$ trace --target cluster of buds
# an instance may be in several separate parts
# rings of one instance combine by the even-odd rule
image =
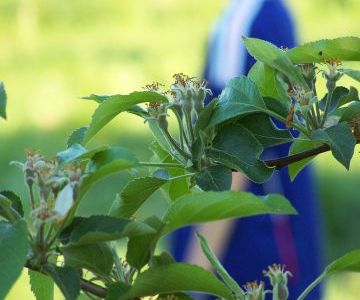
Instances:
[[[268,270],[263,271],[264,275],[270,279],[270,284],[271,284],[273,288],[272,292],[274,300],[287,300],[289,296],[289,291],[287,286],[288,282],[288,277],[293,275],[290,272],[285,270],[285,266],[283,265],[278,264],[274,264],[270,266],[269,265]]]
[[[73,205],[79,185],[83,175],[83,170],[79,167],[70,166],[66,167],[61,167],[56,159],[45,159],[42,155],[37,152],[27,151],[26,156],[27,160],[23,163],[19,162],[12,162],[12,164],[21,168],[24,174],[25,181],[29,189],[32,211],[32,216],[36,225],[48,222],[59,222],[63,220]]]
[[[164,129],[168,129],[167,115],[167,111],[168,107],[166,104],[162,104],[157,102],[151,102],[146,105],[147,106],[147,110],[149,114],[152,118],[157,119],[160,127]],[[164,85],[157,82],[153,82],[152,84],[145,85],[144,88],[145,89],[149,91],[157,92],[162,94],[161,90],[160,92],[160,87]]]
[[[170,86],[170,90],[164,93],[164,92],[159,91],[161,84],[155,83],[143,87],[149,91],[154,91],[163,94],[169,94],[170,101],[166,104],[160,103],[151,103],[147,104],[147,110],[150,117],[146,121],[153,119],[157,121],[158,125],[163,131],[168,141],[173,147],[174,154],[186,160],[191,158],[190,150],[199,136],[195,126],[200,113],[204,109],[204,105],[207,95],[212,95],[211,91],[207,87],[205,81],[197,80],[182,73],[178,73],[173,76],[175,82]],[[179,128],[179,141],[173,138],[168,131],[168,123],[167,119],[169,110],[173,111],[178,122]]]
[[[341,78],[343,74],[342,73],[338,71],[338,67],[341,65],[341,61],[337,59],[330,59],[326,61],[326,64],[328,68],[328,71],[323,71],[323,76],[325,77],[326,81],[326,86],[329,92],[334,90],[336,86],[336,82]]]
[[[252,281],[254,282],[249,282],[244,285],[245,293],[245,300],[265,300],[265,297],[268,292],[269,294],[269,291],[266,291],[264,286],[264,282],[261,281],[259,284],[257,281]]]
[[[158,125],[159,123],[160,128],[165,129],[169,128],[168,127],[167,114],[167,109],[168,109],[167,105],[158,103],[159,102],[151,102],[147,104],[147,110],[150,116],[153,118],[158,120]]]
[[[303,76],[305,80],[311,88],[313,88],[315,84],[316,80],[316,71],[317,67],[312,63],[306,63],[302,64],[299,64],[298,67]]]
[[[212,95],[211,90],[207,88],[205,81],[199,81],[182,73],[178,73],[173,76],[175,81],[171,86],[171,93],[173,97],[175,103],[180,105],[182,109],[184,114],[191,114],[196,116],[200,113],[204,106],[205,99],[207,95]]]

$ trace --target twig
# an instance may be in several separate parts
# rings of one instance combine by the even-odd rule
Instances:
[[[270,167],[274,167],[278,170],[288,165],[299,161],[316,155],[325,152],[329,151],[330,149],[329,145],[325,144],[313,149],[296,154],[284,157],[281,157],[276,159],[266,160],[264,161],[266,165]]]
[[[81,289],[94,295],[101,298],[106,298],[107,293],[107,289],[104,288],[91,282],[81,278],[80,281],[80,285]]]

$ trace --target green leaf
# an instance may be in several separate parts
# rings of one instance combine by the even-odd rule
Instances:
[[[83,140],[88,128],[86,125],[85,127],[83,127],[79,128],[72,132],[67,141],[67,147],[71,147],[74,144],[80,144],[84,141]]]
[[[354,153],[354,149],[356,144],[356,141],[350,128],[349,125],[343,122],[335,126],[330,127],[325,129],[319,129],[312,132],[311,136],[313,140],[317,140],[322,141],[330,146],[333,156],[343,165],[349,170],[351,159]]]
[[[341,106],[349,103],[353,101],[359,101],[359,94],[357,89],[351,86],[349,89],[347,94],[343,95],[340,99],[338,106]]]
[[[145,109],[138,105],[134,105],[127,109],[126,108],[126,112],[145,118],[149,117],[149,115],[147,111]],[[101,103],[108,99],[112,97],[113,96],[105,95],[101,95],[91,94],[91,95],[87,97],[83,97],[83,99],[88,100],[92,100],[98,103]]]
[[[78,300],[93,300],[93,298],[91,298],[87,295],[84,293],[80,293],[80,294],[77,299]]]
[[[21,220],[14,224],[10,224],[4,222],[0,222],[0,283],[0,299],[5,299],[6,295],[19,276],[26,262],[28,251],[28,242],[27,238],[28,234],[27,226],[25,221]]]
[[[277,79],[277,71],[269,66],[260,61],[257,61],[250,70],[248,76],[256,85],[259,90],[262,97],[266,97],[275,99],[281,102],[290,101],[289,97]]]
[[[121,295],[125,294],[130,288],[131,287],[126,285],[122,282],[117,282],[115,283],[114,283],[109,286],[107,294],[105,300],[117,300],[121,299]]]
[[[7,118],[6,113],[7,95],[4,86],[3,82],[0,81],[0,118],[1,116],[4,120],[5,119]]]
[[[111,209],[110,215],[118,217],[131,217],[142,205],[152,194],[162,186],[170,180],[162,178],[156,177],[139,177],[141,178],[136,178],[129,182],[123,189],[121,193],[119,198],[114,203]]]
[[[80,275],[77,270],[71,267],[58,267],[54,265],[50,264],[46,264],[43,269],[48,275],[52,277],[54,281],[61,291],[66,300],[76,300],[80,293]]]
[[[188,178],[184,178],[184,179],[173,180],[168,183],[164,185],[163,190],[165,190],[171,202],[175,201],[180,197],[182,196],[190,193],[189,183],[188,182]],[[174,177],[185,175],[186,172],[182,169],[178,168],[172,168],[174,169],[169,172],[172,176],[176,176]]]
[[[51,277],[45,275],[39,272],[35,271],[29,269],[28,272],[30,280],[31,289],[33,293],[35,296],[36,300],[53,300],[54,296],[54,283]]]
[[[294,65],[290,59],[285,51],[280,49],[274,45],[268,42],[259,39],[253,38],[248,38],[244,37],[243,40],[246,47],[250,55],[254,57],[258,61],[260,61],[286,75],[292,82],[296,83],[301,86],[307,90],[309,89],[302,75],[298,69]]]
[[[160,237],[161,231],[164,225],[157,217],[153,216],[145,220],[144,219],[144,223],[148,225],[154,229],[154,233],[141,236],[130,237],[127,247],[126,261],[132,266],[139,270],[148,263],[149,259],[151,258],[151,254],[155,248],[158,238]]]
[[[342,72],[346,75],[350,77],[355,80],[360,82],[360,72],[359,70],[347,69],[343,69]]]
[[[80,188],[80,198],[85,194],[94,183],[103,178],[114,173],[118,172],[122,170],[129,169],[136,165],[137,161],[133,154],[124,148],[120,147],[113,147],[96,153],[92,158],[90,163],[88,167],[90,171],[89,175],[85,178]]]
[[[265,98],[263,99],[267,108],[267,110],[274,112],[276,114],[276,118],[284,123],[290,111],[290,105],[291,101],[286,102],[284,101],[277,101],[276,99],[270,98]]]
[[[70,146],[70,147],[63,151],[56,154],[56,156],[60,164],[64,164],[75,161],[88,160],[92,158],[99,152],[101,152],[108,149],[110,147],[106,146],[99,146],[91,150],[88,150],[85,148],[80,144],[74,144]]]
[[[206,150],[207,156],[214,160],[223,164],[229,168],[241,171],[251,180],[258,183],[264,182],[271,177],[273,170],[272,168],[268,168],[264,162],[258,159],[263,150],[262,146],[250,131],[244,127],[238,124],[229,124],[229,125],[222,127],[215,138],[213,142],[212,148]]]
[[[162,294],[156,299],[161,300],[175,299],[178,300],[194,300],[196,299],[184,293],[164,293],[166,294]]]
[[[332,275],[339,272],[349,271],[352,272],[360,272],[360,249],[349,252],[340,258],[331,263],[330,265],[326,267],[325,271],[326,275]]]
[[[251,80],[244,76],[240,76],[232,79],[228,82],[225,88],[219,98],[219,102],[214,111],[209,122],[209,126],[214,126],[223,122],[237,117],[242,116],[253,113],[266,111],[266,107],[264,102],[258,90],[255,85]]]
[[[112,269],[114,262],[113,256],[110,247],[105,243],[97,243],[95,244],[90,244],[78,246],[67,246],[60,249],[64,256],[65,261],[65,265],[76,268],[84,268],[92,272],[97,275],[105,276],[109,275]]]
[[[149,113],[145,109],[138,105],[134,105],[125,111],[132,114],[143,118],[146,119],[150,117]]]
[[[203,252],[213,267],[228,287],[230,289],[234,292],[237,297],[241,298],[245,296],[244,292],[241,288],[236,282],[228,273],[211,249],[206,240],[203,236],[198,233],[197,232],[197,237],[200,243]]]
[[[200,112],[198,119],[195,125],[195,132],[200,132],[201,130],[205,130],[208,126],[215,108],[218,103],[219,99],[215,98]]]
[[[23,217],[24,216],[23,205],[22,207],[22,202],[19,196],[12,191],[2,190],[4,191],[0,191],[0,196],[2,196],[9,200],[11,204],[11,208],[15,210],[19,215],[19,216]],[[0,206],[0,215],[2,215],[2,209]]]
[[[80,144],[72,144],[70,147],[63,151],[56,154],[56,156],[59,162],[63,164],[70,162],[74,160],[78,157],[87,152],[86,148],[85,148]]]
[[[168,264],[176,263],[175,259],[173,257],[169,252],[165,251],[164,251],[159,254],[160,255],[155,255],[151,257],[151,261],[150,266],[153,267],[160,266]]]
[[[103,102],[111,97],[110,95],[103,95],[91,94],[91,95],[84,97],[82,97],[82,99],[87,100],[92,100],[99,104]]]
[[[359,100],[359,97],[358,92],[355,88],[351,87],[349,89],[339,86],[341,87],[336,87],[334,91],[333,92],[330,103],[329,112],[333,111],[337,108],[352,101]],[[319,103],[319,105],[320,109],[324,110],[326,105],[327,97],[327,93]]]
[[[125,237],[130,237],[154,233],[153,229],[144,223],[133,221],[128,219],[105,216],[97,215],[99,216],[79,217],[74,218],[72,223],[62,232],[62,238],[64,243],[80,245],[87,244],[91,244],[105,241],[116,240]]]
[[[358,249],[350,252],[341,257],[333,262],[325,268],[324,272],[308,286],[304,292],[298,297],[298,300],[302,300],[306,298],[309,293],[322,281],[327,277],[341,272],[360,272],[360,250]]]
[[[265,114],[255,114],[239,119],[238,123],[250,131],[261,144],[265,148],[293,141],[293,138],[288,129],[280,129],[276,127],[276,126],[269,116]]]
[[[355,119],[360,113],[360,101],[352,101],[348,106],[341,110],[340,114],[340,118],[339,122],[349,122]]]
[[[83,140],[84,145],[108,123],[115,117],[120,113],[130,109],[133,105],[146,102],[160,102],[165,103],[169,100],[163,95],[156,92],[148,91],[144,91],[142,92],[134,92],[128,95],[116,95],[110,96],[102,102],[101,102],[99,106],[92,117],[92,120],[86,133]],[[91,98],[91,96],[87,98]]]
[[[289,155],[293,155],[296,154],[316,148],[322,145],[322,144],[323,143],[310,140],[295,140],[292,144],[289,150]],[[301,170],[307,165],[308,165],[315,156],[312,156],[290,164],[289,166],[288,164],[288,169],[289,175],[292,181],[293,181]]]
[[[230,190],[231,186],[232,178],[232,170],[222,165],[213,165],[215,166],[210,166],[202,170],[195,175],[197,185],[204,191],[221,191]]]
[[[344,61],[360,61],[360,38],[356,37],[340,37],[342,38],[320,40],[312,42],[290,49],[287,53],[289,57],[294,64],[303,63],[321,63],[326,60],[335,58]]]
[[[262,197],[245,192],[239,192],[228,191],[224,192],[211,192],[195,193],[181,197],[169,207],[163,219],[166,225],[163,232],[165,234],[178,228],[188,225],[226,219],[243,217],[264,214],[296,214],[296,211],[286,199],[280,195],[272,194]]]
[[[189,291],[201,292],[204,293],[218,296],[227,299],[232,299],[231,293],[227,287],[210,272],[194,265],[179,263],[175,263],[156,267],[150,268],[139,275],[130,289],[118,298],[122,300],[155,295],[159,294]]]

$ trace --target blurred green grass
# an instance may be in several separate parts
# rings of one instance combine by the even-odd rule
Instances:
[[[24,148],[37,149],[50,156],[65,147],[66,137],[72,130],[88,122],[96,104],[80,100],[80,96],[92,93],[126,93],[153,81],[169,84],[173,73],[182,72],[192,75],[200,75],[204,60],[204,52],[211,25],[228,1],[222,0],[217,1],[163,0],[106,0],[102,1],[86,0],[68,1],[44,0],[1,0],[0,5],[0,79],[5,82],[9,97],[8,122],[0,121],[0,189],[15,189],[26,197],[20,172],[7,164],[12,160],[24,160]],[[360,172],[360,161],[356,158],[349,173],[344,170],[326,153],[316,160],[317,177],[322,198],[323,215],[326,225],[326,260],[335,258],[351,248],[360,247],[360,237],[356,231],[360,226],[357,184]],[[288,4],[293,10],[299,29],[299,35],[302,42],[316,39],[350,35],[360,36],[358,21],[360,2],[356,0],[306,1],[289,0]],[[131,148],[141,159],[146,159],[149,154],[147,147],[152,138],[144,130],[142,122],[129,116],[111,122],[109,127],[98,135],[93,144],[109,143],[122,145]],[[80,209],[82,214],[106,212],[116,192],[121,189],[130,174],[120,174],[107,179],[95,188]],[[347,275],[334,278],[326,291],[326,299],[357,299],[359,275]],[[33,299],[24,274],[6,299]]]

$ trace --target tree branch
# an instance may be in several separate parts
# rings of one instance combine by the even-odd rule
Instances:
[[[273,167],[278,170],[288,165],[299,161],[316,155],[322,153],[329,151],[330,149],[329,145],[325,144],[313,149],[296,154],[284,157],[282,157],[275,159],[265,160],[264,163],[269,167]],[[360,144],[360,139],[357,139],[356,144]]]
[[[101,298],[106,298],[107,293],[107,289],[95,284],[91,282],[81,278],[80,281],[80,283],[81,289],[92,294]]]
[[[313,149],[296,154],[284,157],[281,157],[276,159],[266,160],[264,161],[266,165],[270,167],[274,167],[278,170],[288,165],[299,161],[316,155],[330,150],[330,148],[327,144],[323,144],[323,145]]]

